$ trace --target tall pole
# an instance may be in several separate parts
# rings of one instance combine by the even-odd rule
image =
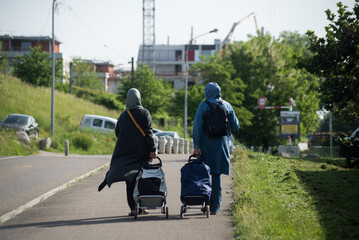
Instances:
[[[134,59],[132,56],[131,61],[131,88],[135,87],[134,86]]]
[[[54,100],[55,84],[55,56],[54,49],[55,45],[54,30],[54,12],[55,4],[56,0],[53,0],[52,13],[52,88],[51,95],[52,93],[51,102],[51,135],[54,135],[54,104],[55,98]]]
[[[189,69],[188,57],[189,49],[192,43],[193,39],[193,27],[191,27],[191,38],[188,45],[185,50],[185,68],[186,66],[185,73],[185,89],[184,108],[184,139],[188,138],[187,137],[187,117],[188,105],[187,107],[188,101],[188,67]]]
[[[332,140],[332,112],[329,112],[329,124],[330,140],[330,159],[334,158],[333,157],[333,153],[332,149],[333,151]]]
[[[214,29],[208,32],[195,37],[194,39],[193,36],[193,26],[191,29],[191,38],[188,45],[185,49],[185,67],[186,65],[185,74],[185,90],[184,109],[184,139],[188,138],[187,137],[187,115],[188,105],[187,107],[188,101],[188,68],[189,70],[188,55],[189,49],[192,44],[194,40],[202,36],[206,35],[210,33],[213,33],[219,31],[216,29]]]
[[[70,65],[70,95],[74,94],[73,93],[73,89],[72,87],[73,81],[73,62],[71,62]]]

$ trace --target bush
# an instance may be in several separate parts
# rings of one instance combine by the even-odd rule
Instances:
[[[106,107],[110,109],[118,110],[123,111],[125,108],[124,104],[120,101],[118,95],[117,95],[113,93],[106,93],[102,91],[90,89],[82,88],[74,85],[73,90],[73,94],[78,97],[92,102]]]
[[[75,147],[80,148],[81,148],[86,151],[90,149],[91,147],[95,142],[93,138],[90,134],[82,132],[79,132],[75,134],[72,139],[72,143]]]

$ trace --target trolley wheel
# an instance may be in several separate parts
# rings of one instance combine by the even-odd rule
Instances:
[[[138,213],[139,210],[137,206],[135,206],[134,218],[137,219]]]
[[[206,206],[206,210],[207,218],[211,217],[210,216],[210,209],[209,205]]]
[[[207,210],[205,205],[204,207],[201,208],[201,211],[204,213],[202,214],[206,214]]]
[[[188,208],[186,204],[183,206],[183,213],[186,213],[187,212],[187,208]]]
[[[166,208],[166,219],[170,218],[169,217],[169,210],[167,206]]]
[[[184,206],[182,205],[180,209],[180,217],[183,218],[184,210]]]

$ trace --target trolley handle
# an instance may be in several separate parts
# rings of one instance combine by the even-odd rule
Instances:
[[[149,169],[157,169],[162,167],[162,161],[157,155],[156,159],[160,162],[159,163],[155,163],[155,164],[152,163],[153,159],[149,159],[148,162],[143,162],[142,165],[144,168]]]
[[[195,155],[193,154],[189,156],[189,158],[188,163],[195,162],[203,162],[202,158],[196,158],[196,160],[195,160],[191,158],[196,157],[199,155]]]

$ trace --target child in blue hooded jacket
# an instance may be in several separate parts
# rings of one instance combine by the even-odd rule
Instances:
[[[211,138],[205,134],[204,123],[203,117],[206,111],[209,110],[209,106],[204,101],[200,103],[195,116],[193,128],[193,134],[194,148],[193,155],[200,155],[204,162],[211,168],[212,186],[212,192],[210,202],[210,210],[212,215],[217,215],[219,212],[222,199],[221,178],[221,174],[229,175],[230,161],[230,156],[229,141],[231,137],[231,130],[235,131],[239,129],[239,122],[231,105],[221,98],[221,88],[216,82],[209,82],[205,88],[205,97],[208,102],[212,104],[218,103],[221,99],[221,108],[227,111],[230,129],[226,136]]]

